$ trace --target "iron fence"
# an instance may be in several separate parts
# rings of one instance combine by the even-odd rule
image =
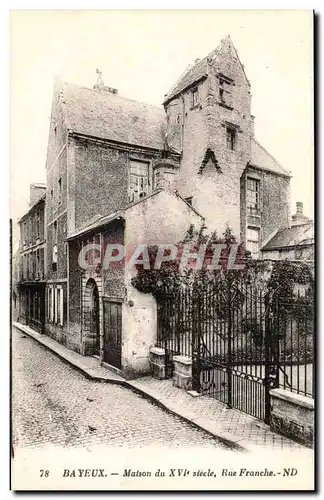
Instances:
[[[283,300],[279,298],[273,308],[274,323],[279,335],[279,386],[287,390],[310,397],[314,398],[315,392],[315,342],[314,307],[312,302],[308,297],[302,296],[298,293],[297,297],[290,300]]]
[[[173,356],[178,354],[191,357],[193,362],[192,368],[193,388],[201,393],[207,394],[220,400],[230,407],[234,407],[267,421],[270,411],[270,399],[269,392],[272,387],[282,387],[314,398],[314,363],[315,339],[313,309],[310,299],[299,295],[288,300],[276,297],[259,287],[238,281],[225,282],[211,283],[199,290],[192,286],[184,286],[171,293],[165,291],[157,297],[158,319],[157,345],[165,349],[166,359],[166,377],[172,376],[173,365],[172,360]]]

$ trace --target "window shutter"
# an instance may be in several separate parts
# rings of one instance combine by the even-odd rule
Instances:
[[[50,321],[51,315],[51,290],[52,289],[48,288],[47,295],[48,302],[47,307],[47,317]]]
[[[63,301],[63,289],[61,289],[60,294],[60,305],[59,303],[60,311],[60,325],[63,326],[63,306],[64,302]]]
[[[55,302],[54,311],[54,323],[57,323],[57,288],[55,288],[54,291],[54,304]]]
[[[52,286],[51,291],[51,314],[50,318],[53,323],[54,321],[54,290]]]

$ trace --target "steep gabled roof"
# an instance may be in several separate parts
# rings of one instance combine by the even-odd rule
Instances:
[[[165,96],[164,103],[165,105],[173,98],[192,85],[205,78],[208,76],[208,61],[219,57],[221,60],[224,49],[226,51],[230,48],[234,53],[241,68],[245,79],[248,85],[251,85],[248,79],[243,65],[240,60],[238,53],[229,35],[228,35],[222,39],[219,46],[202,59],[197,61],[194,65],[192,65],[184,72],[176,83]]]
[[[164,148],[166,127],[165,112],[162,108],[128,99],[119,96],[105,91],[90,89],[63,82],[60,86],[60,100],[64,107],[66,126],[71,131],[88,136],[160,150]]]
[[[168,103],[172,98],[176,96],[184,90],[195,83],[207,77],[208,73],[208,55],[206,57],[200,60],[196,63],[188,68],[182,75],[175,84],[166,95],[164,100],[164,104]]]
[[[313,221],[308,221],[310,222],[299,225],[293,226],[289,228],[279,230],[275,235],[262,249],[262,251],[293,247],[307,245],[312,245],[314,242],[314,225]]]
[[[250,165],[268,171],[285,176],[290,177],[289,172],[283,168],[271,154],[254,138],[253,138],[251,142],[251,158]]]

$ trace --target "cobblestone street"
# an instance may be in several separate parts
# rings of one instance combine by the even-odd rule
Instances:
[[[131,447],[157,444],[175,447],[192,446],[204,446],[210,449],[223,448],[224,445],[205,433],[193,427],[149,402],[126,388],[116,385],[90,381],[23,333],[13,327],[12,344],[12,405],[13,443],[14,447],[41,447],[49,444],[63,446],[80,446],[88,448],[100,444]]]

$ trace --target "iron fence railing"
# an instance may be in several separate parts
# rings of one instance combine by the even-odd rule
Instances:
[[[291,300],[283,300],[279,298],[273,309],[273,318],[275,326],[279,336],[279,355],[278,359],[279,371],[279,387],[307,396],[314,398],[315,392],[315,342],[314,307],[313,303],[298,294],[297,297]]]
[[[165,349],[166,357],[166,376],[172,375],[172,357],[179,354],[193,358],[199,369],[195,371],[199,391],[206,386],[209,392],[223,393],[222,400],[227,403],[229,398],[242,398],[243,391],[245,400],[262,389],[257,385],[253,390],[241,389],[239,395],[232,393],[233,388],[258,382],[268,387],[280,387],[310,397],[314,397],[315,387],[314,379],[315,339],[313,302],[309,296],[299,294],[290,298],[274,297],[257,287],[244,283],[228,285],[211,283],[198,293],[192,286],[183,287],[172,293],[164,291],[157,297],[158,317],[157,345]],[[213,386],[210,382],[214,370]],[[253,404],[247,401],[246,406]]]

